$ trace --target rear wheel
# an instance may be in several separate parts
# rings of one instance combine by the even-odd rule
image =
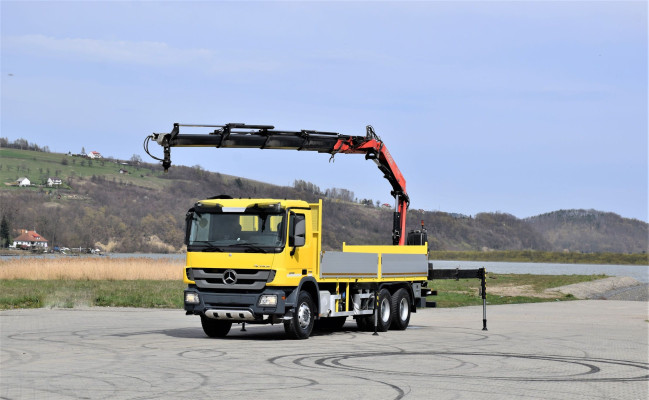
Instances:
[[[305,339],[309,337],[313,329],[315,317],[314,309],[315,309],[313,301],[308,292],[303,291],[299,293],[298,298],[297,305],[293,312],[293,316],[290,320],[284,321],[284,329],[288,336],[293,339]]]
[[[389,328],[392,322],[393,315],[392,310],[392,298],[389,291],[384,288],[379,293],[379,310],[377,327],[377,331],[382,332],[386,332]]]
[[[410,296],[407,290],[403,288],[397,290],[392,297],[392,310],[393,317],[390,329],[400,330],[404,330],[408,327],[409,323],[410,315]]]
[[[378,312],[377,331],[384,332],[388,330],[391,324],[392,320],[391,297],[390,292],[386,289],[382,289],[379,293]],[[374,314],[370,315],[360,316],[356,318],[358,329],[362,331],[374,331]],[[373,297],[372,301],[374,301]]]
[[[213,338],[218,337],[225,337],[229,332],[231,328],[232,323],[230,322],[217,320],[209,318],[201,314],[201,324],[204,331],[206,335]]]

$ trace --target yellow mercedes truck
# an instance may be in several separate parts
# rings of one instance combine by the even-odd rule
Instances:
[[[204,332],[211,337],[227,336],[233,323],[270,324],[282,323],[288,336],[298,339],[308,338],[315,326],[324,329],[341,328],[348,316],[354,318],[360,329],[383,331],[390,329],[405,330],[408,326],[411,313],[424,306],[428,274],[427,245],[398,246],[352,246],[343,244],[342,251],[322,251],[322,201],[313,203],[297,200],[259,199],[236,199],[219,196],[197,202],[188,212],[186,230],[187,258],[184,279],[188,286],[184,293],[184,307],[187,313],[200,316]]]
[[[308,338],[314,328],[331,329],[342,327],[348,317],[353,317],[361,330],[385,331],[390,328],[400,330],[407,329],[411,313],[426,305],[427,281],[433,278],[457,278],[462,274],[455,270],[433,270],[427,259],[427,236],[423,228],[405,235],[406,217],[409,199],[404,178],[384,143],[371,126],[367,126],[365,136],[358,136],[306,129],[298,131],[277,130],[271,125],[251,125],[240,123],[230,123],[223,125],[200,125],[175,123],[171,132],[153,134],[145,138],[144,149],[152,158],[161,161],[165,172],[171,165],[170,148],[176,147],[247,148],[310,151],[329,154],[332,160],[336,154],[360,154],[373,161],[390,184],[395,202],[393,215],[392,246],[349,246],[343,243],[341,251],[322,251],[322,202],[312,203],[296,200],[262,199],[236,199],[220,196],[199,201],[188,211],[186,229],[187,263],[183,280],[189,285],[184,294],[184,307],[187,313],[200,316],[204,332],[211,337],[222,337],[228,334],[232,323],[283,324],[288,336],[299,339]],[[164,149],[163,159],[149,153],[149,141],[155,141]],[[353,172],[340,178],[347,184],[358,178]],[[210,129],[209,133],[181,133],[180,130]],[[484,268],[480,276],[484,285]]]

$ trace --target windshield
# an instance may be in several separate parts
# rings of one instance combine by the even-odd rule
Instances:
[[[188,250],[195,251],[259,252],[280,252],[284,243],[284,214],[261,213],[222,213],[201,212],[197,211],[191,214],[188,242]]]

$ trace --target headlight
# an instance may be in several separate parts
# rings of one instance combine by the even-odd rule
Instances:
[[[263,295],[259,297],[258,305],[260,306],[264,306],[268,307],[269,306],[276,306],[277,304],[277,295]]]
[[[198,294],[196,293],[188,292],[186,293],[185,294],[185,303],[190,304],[198,304],[200,303],[200,299]]]

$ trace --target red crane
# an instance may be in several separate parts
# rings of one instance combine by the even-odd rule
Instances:
[[[383,142],[370,125],[366,126],[366,136],[345,135],[333,132],[324,132],[312,130],[290,131],[275,130],[273,125],[248,125],[241,123],[230,123],[223,125],[199,125],[175,123],[171,133],[154,133],[145,139],[144,149],[151,157],[161,162],[166,172],[171,164],[170,147],[198,147],[283,149],[303,151],[316,151],[320,153],[329,153],[333,156],[339,153],[348,154],[365,154],[366,159],[373,160],[392,186],[391,194],[395,199],[396,204],[395,208],[392,235],[394,245],[404,245],[406,217],[409,200],[406,190],[406,181]],[[164,159],[155,157],[149,153],[148,144],[151,138],[164,147]],[[212,132],[205,134],[180,134],[180,127],[215,128]]]

